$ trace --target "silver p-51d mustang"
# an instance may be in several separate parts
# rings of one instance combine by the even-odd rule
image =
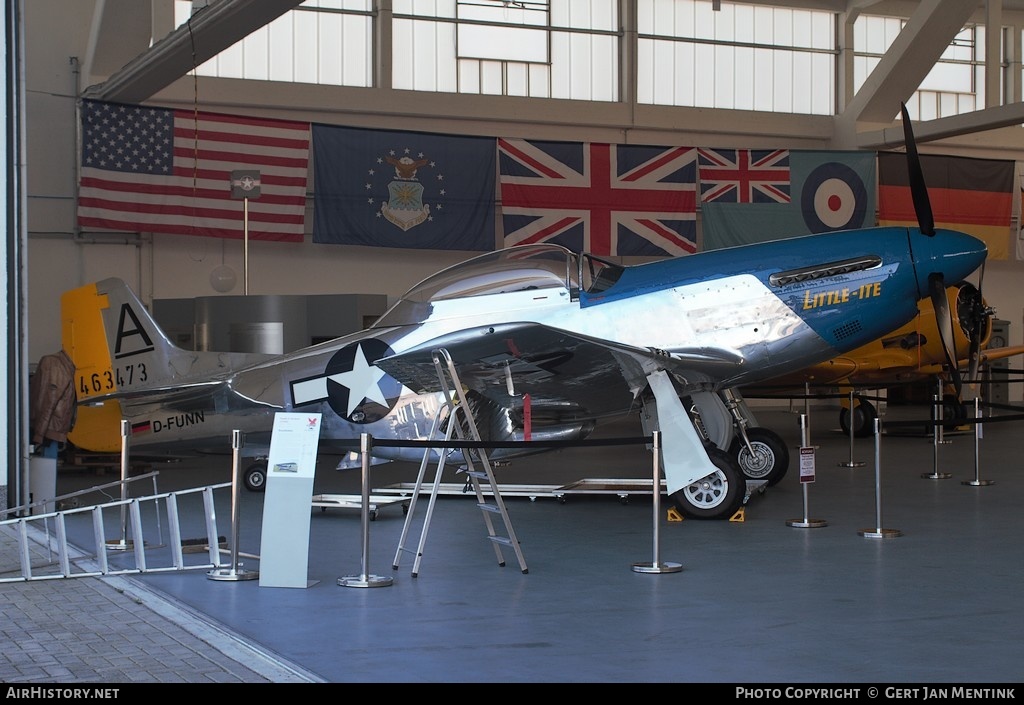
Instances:
[[[66,292],[62,299],[64,348],[76,365],[76,389],[81,412],[100,402],[117,405],[112,417],[130,421],[132,448],[149,452],[223,448],[233,429],[245,432],[245,452],[260,454],[268,449],[275,411],[322,413],[321,448],[352,445],[363,433],[382,439],[426,440],[443,401],[433,356],[443,349],[457,370],[484,442],[576,440],[585,438],[601,420],[639,412],[647,430],[659,430],[667,495],[686,516],[725,519],[735,513],[744,498],[747,476],[741,466],[772,470],[776,482],[788,463],[785,446],[772,431],[760,427],[734,388],[795,371],[857,348],[914,319],[919,299],[931,296],[941,315],[949,316],[944,283],[961,281],[981,267],[988,251],[980,240],[959,232],[934,229],[923,183],[915,176],[920,228],[884,227],[811,235],[626,266],[552,245],[521,246],[481,255],[424,279],[367,330],[282,355],[189,351],[173,346],[122,280],[108,279]],[[422,460],[422,448],[375,445],[372,452],[382,460]],[[516,447],[492,451],[492,460],[530,451]],[[263,478],[255,470],[246,476],[249,489],[258,489]],[[72,429],[71,441],[88,450],[90,442]]]

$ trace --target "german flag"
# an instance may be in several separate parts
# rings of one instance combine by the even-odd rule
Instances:
[[[934,155],[920,155],[921,166],[927,187],[936,227],[958,230],[981,238],[988,245],[988,259],[1005,261],[1009,256],[1010,230],[1012,210],[1015,165],[1014,161]],[[912,200],[905,153],[879,152],[878,157],[878,204],[880,225],[917,226],[917,219]]]

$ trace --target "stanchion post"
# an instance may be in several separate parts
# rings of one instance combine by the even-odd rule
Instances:
[[[893,538],[903,535],[899,530],[882,528],[881,468],[880,457],[880,420],[876,418],[874,422],[875,450],[875,491],[876,525],[874,530],[865,529],[857,531],[859,535],[870,538]]]
[[[238,581],[255,579],[259,577],[258,571],[247,570],[238,562],[239,550],[240,520],[240,503],[239,499],[240,483],[241,450],[244,445],[244,433],[240,430],[234,429],[231,436],[232,450],[232,463],[231,544],[231,562],[229,568],[215,568],[207,573],[208,579],[220,581]],[[219,538],[214,536],[215,542]]]
[[[935,417],[943,421],[943,423],[938,424],[935,428],[936,435],[938,444],[950,444],[952,441],[945,439],[944,431],[944,409],[942,405],[943,395],[943,383],[941,379],[937,379],[937,391],[936,398],[938,402],[937,406],[941,413]]]
[[[974,449],[974,463],[975,475],[973,480],[965,480],[960,484],[971,486],[986,486],[994,484],[994,481],[980,479],[980,465],[979,458],[980,440],[982,436],[982,418],[980,408],[980,397],[975,396],[974,403],[975,436]]]
[[[922,473],[921,477],[925,479],[947,479],[951,477],[951,474],[946,472],[939,472],[938,467],[939,456],[940,432],[944,422],[942,404],[942,399],[940,394],[933,395],[933,411],[932,415],[934,424],[933,433],[933,473]]]
[[[841,467],[862,467],[866,464],[862,461],[855,461],[853,458],[854,446],[855,426],[854,417],[855,413],[854,400],[854,393],[852,387],[849,394],[849,410],[848,417],[849,439],[849,461],[837,463]]]
[[[239,517],[240,513],[239,502],[239,484],[237,480],[239,476],[241,450],[244,444],[244,434],[239,430],[233,430],[232,435],[233,460],[232,485],[232,503],[231,524],[232,530],[231,553],[231,568],[236,571],[239,566],[238,562],[239,526]]]
[[[361,523],[362,544],[361,567],[361,574],[357,576],[348,576],[337,579],[338,585],[346,587],[361,587],[365,588],[389,586],[393,584],[393,577],[372,575],[369,572],[369,516],[370,508],[369,489],[370,485],[369,475],[372,458],[372,436],[364,432],[361,436],[360,445],[362,474],[361,497],[362,502]]]
[[[804,409],[804,413],[806,418],[807,432],[809,439],[810,431],[810,383],[805,381]]]
[[[660,499],[661,491],[660,442],[661,431],[653,431],[652,436],[653,476],[653,562],[637,562],[632,565],[632,571],[642,573],[673,573],[682,571],[682,565],[678,563],[660,561]]]
[[[120,507],[120,538],[106,542],[106,548],[110,550],[126,550],[132,546],[127,538],[127,493],[129,469],[129,452],[130,424],[126,419],[122,419],[120,423],[121,450],[120,463],[120,498],[122,503]]]
[[[786,522],[787,526],[799,528],[817,528],[827,526],[827,521],[820,519],[809,519],[809,497],[808,484],[810,483],[803,480],[803,474],[801,471],[801,478],[803,509],[803,518],[799,520],[793,519]],[[813,463],[813,448],[811,448],[809,440],[809,430],[807,424],[805,415],[801,415],[800,419],[801,431],[801,466],[803,463],[805,448],[810,455]]]

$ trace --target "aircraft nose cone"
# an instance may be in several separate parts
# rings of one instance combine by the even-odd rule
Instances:
[[[983,264],[987,256],[987,245],[977,237],[956,231],[948,230],[937,230],[933,236],[926,236],[916,231],[912,236],[912,248],[916,266],[919,291],[925,293],[929,291],[928,279],[931,274],[941,274],[945,282],[952,283],[968,277]]]

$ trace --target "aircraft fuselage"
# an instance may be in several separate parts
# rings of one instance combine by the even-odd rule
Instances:
[[[363,432],[382,439],[425,440],[444,398],[427,381],[403,376],[404,384],[390,374],[407,361],[433,348],[458,347],[478,382],[486,436],[494,440],[522,440],[522,399],[528,394],[535,423],[531,437],[564,440],[586,436],[597,419],[634,411],[647,374],[661,367],[672,374],[681,392],[718,390],[767,379],[826,360],[864,344],[912,319],[927,288],[927,273],[940,269],[948,278],[964,278],[984,260],[984,245],[959,233],[941,232],[934,238],[896,227],[778,241],[625,267],[578,256],[554,245],[484,254],[424,280],[369,329],[278,357],[186,351],[172,347],[134,297],[121,302],[114,294],[102,317],[110,345],[113,383],[79,369],[79,383],[92,398],[121,397],[122,412],[132,425],[132,447],[170,450],[191,447],[229,447],[232,431],[242,430],[253,450],[268,443],[274,411],[322,413],[321,444],[351,448]],[[418,460],[423,450],[394,448],[380,454]],[[589,282],[583,265],[604,264],[605,272]]]

